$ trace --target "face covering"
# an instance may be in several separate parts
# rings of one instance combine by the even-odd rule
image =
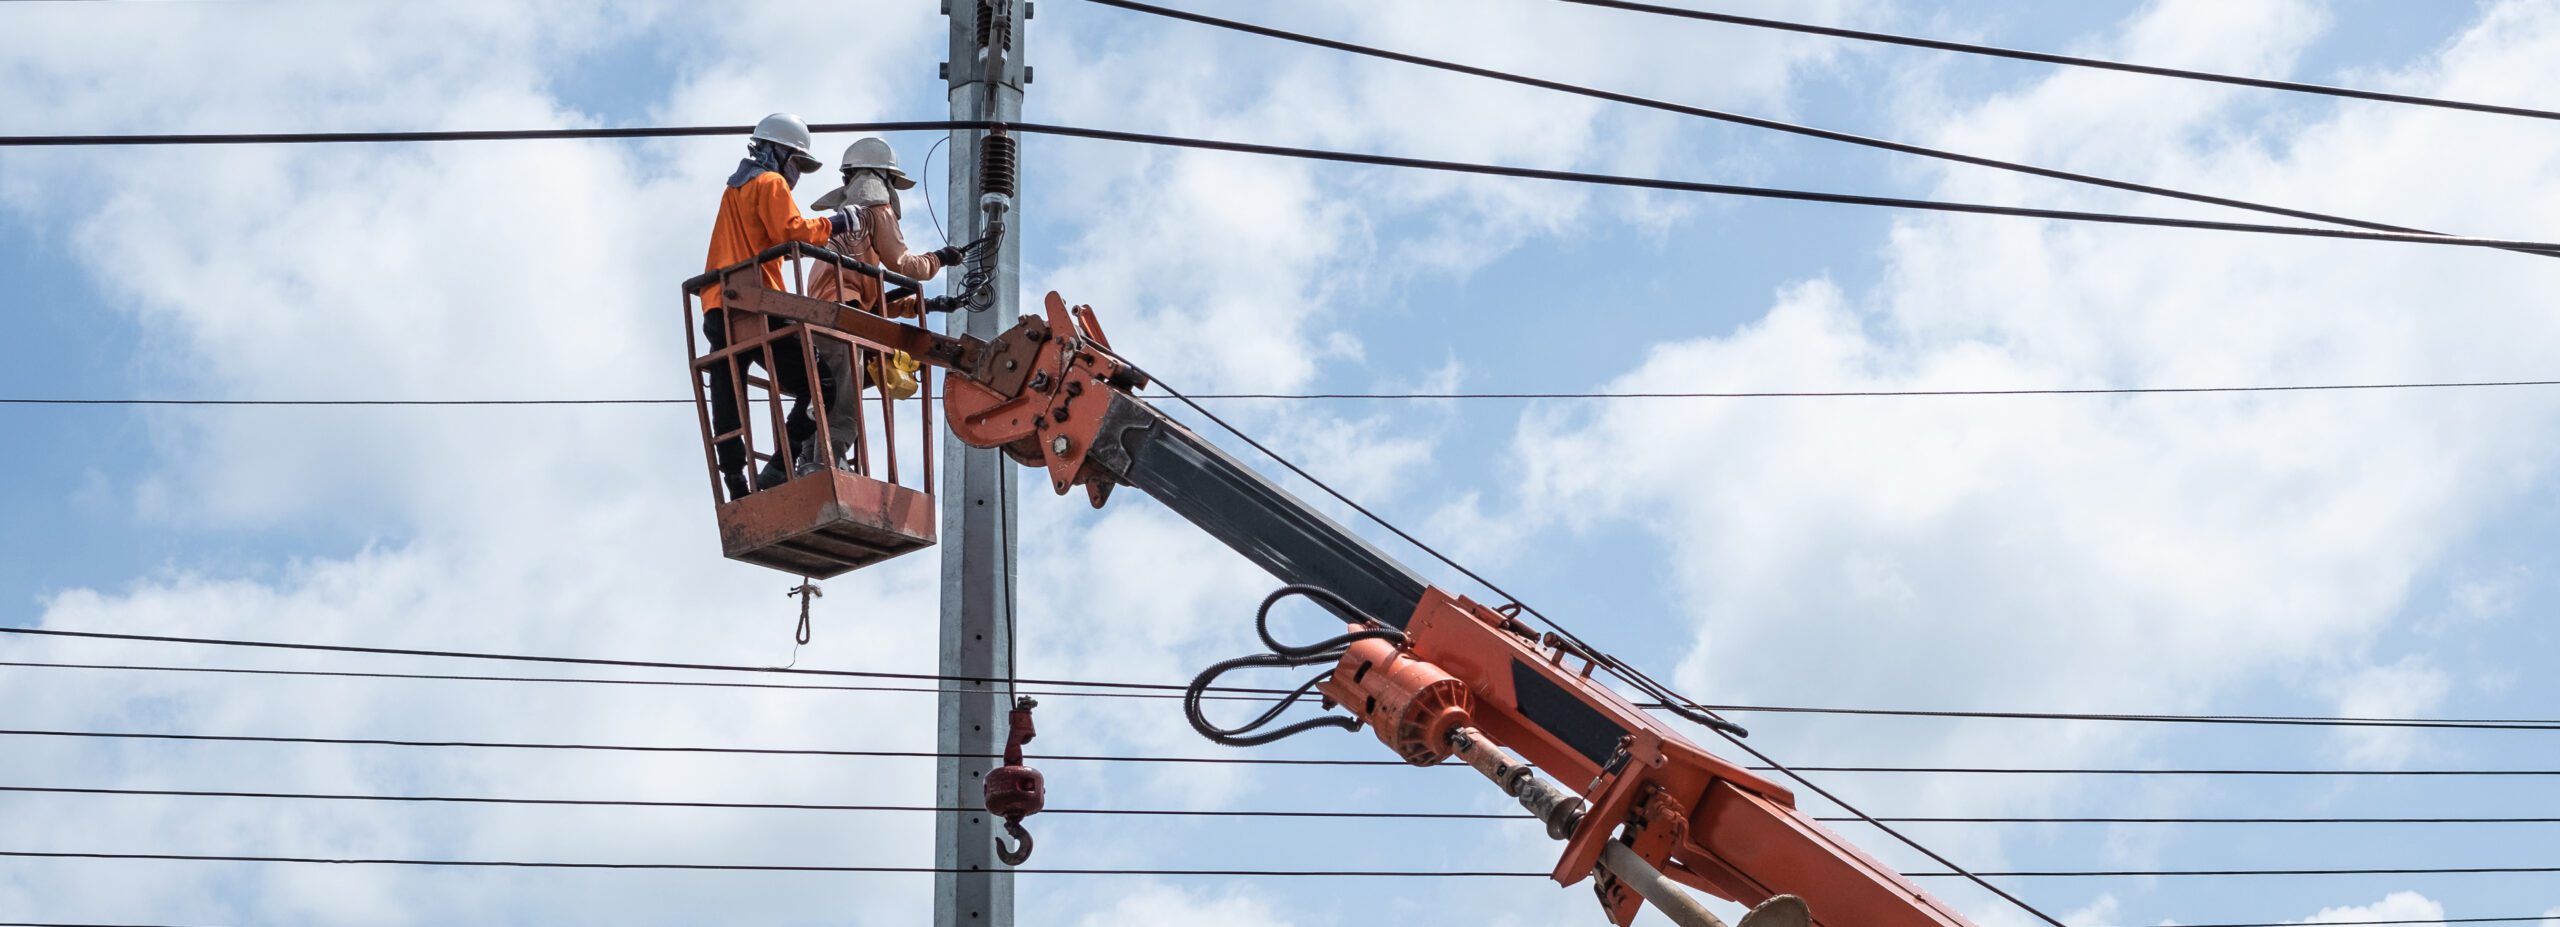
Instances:
[[[758,175],[769,171],[782,174],[787,184],[797,183],[796,171],[786,172],[790,160],[780,147],[761,140],[750,142],[747,157],[742,160],[727,182],[727,186],[733,188],[740,187]]]

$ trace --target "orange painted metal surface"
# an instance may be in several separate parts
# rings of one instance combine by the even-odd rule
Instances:
[[[684,296],[690,373],[724,556],[801,576],[826,578],[935,545],[938,521],[932,494],[935,435],[932,369],[922,371],[919,398],[901,417],[900,403],[884,395],[855,393],[851,408],[830,410],[820,374],[822,351],[841,354],[848,375],[861,378],[871,359],[898,350],[946,365],[975,356],[973,345],[787,290],[769,289],[766,269],[751,263],[720,270],[700,293],[716,293],[725,305],[726,347],[711,351],[695,334],[704,319],[694,290]],[[717,447],[730,440],[742,444],[750,473],[761,463],[786,474],[807,471],[776,486],[732,496],[720,473]],[[738,427],[722,433],[714,430],[714,370],[727,372]],[[786,438],[786,403],[805,402],[814,429],[805,448]],[[826,454],[841,444],[848,455],[833,466],[795,459],[807,450]],[[800,256],[794,255],[786,288],[807,279]],[[798,396],[783,387],[794,380],[807,386]]]
[[[1416,766],[1431,766],[1446,760],[1452,753],[1451,732],[1470,723],[1472,699],[1466,684],[1434,665],[1416,658],[1387,640],[1371,639],[1353,642],[1318,691],[1368,724],[1382,743]]]
[[[1444,740],[1431,752],[1416,748],[1415,738],[1459,724],[1471,724],[1586,800],[1585,811],[1551,874],[1558,883],[1573,884],[1594,873],[1607,841],[1620,841],[1673,880],[1751,906],[1780,894],[1799,894],[1810,902],[1816,923],[1834,927],[1970,927],[1961,916],[1795,809],[1791,791],[1699,747],[1592,677],[1593,665],[1565,643],[1541,636],[1496,610],[1434,587],[1407,625],[1404,648],[1376,640],[1353,645],[1322,689],[1330,699],[1378,728],[1377,735],[1411,762],[1435,762],[1449,754]],[[1628,925],[1644,902],[1633,890],[1603,877],[1598,891],[1612,923]],[[1463,683],[1465,699],[1417,699],[1414,694],[1443,678]]]
[[[1358,716],[1406,761],[1426,766],[1449,758],[1452,731],[1466,725],[1544,772],[1586,802],[1570,833],[1551,877],[1568,885],[1593,875],[1609,842],[1618,842],[1672,880],[1748,906],[1788,893],[1809,901],[1814,923],[1830,927],[1972,927],[1959,914],[1795,809],[1791,791],[1708,752],[1593,678],[1593,659],[1566,642],[1536,633],[1501,611],[1433,587],[1405,625],[1402,645],[1376,639],[1352,643],[1321,690],[1328,700]],[[1048,294],[1043,317],[1028,317],[992,341],[948,337],[867,314],[847,313],[828,326],[831,304],[753,286],[749,272],[726,277],[731,304],[798,321],[791,330],[872,350],[897,349],[952,372],[943,402],[947,422],[970,446],[1002,448],[1018,462],[1045,468],[1057,493],[1083,484],[1099,507],[1111,482],[1086,460],[1107,411],[1147,376],[1112,352],[1090,309]],[[934,543],[930,482],[918,491],[860,473],[829,471],[720,505],[724,550],[734,557],[809,575],[830,575]],[[1644,902],[1630,887],[1604,875],[1595,888],[1612,923],[1628,925]],[[782,336],[749,339],[695,360],[697,400],[706,363],[732,363]],[[717,439],[704,416],[706,463]],[[780,405],[770,404],[770,421],[780,430]]]
[[[719,506],[718,515],[723,553],[731,558],[814,578],[827,578],[934,545],[938,521],[933,498],[919,491],[840,470],[823,470]]]
[[[952,377],[945,400],[945,415],[956,435],[974,447],[1003,447],[1017,462],[1046,469],[1055,492],[1063,495],[1076,485],[1087,485],[1092,504],[1100,508],[1111,485],[1085,472],[1084,463],[1104,414],[1116,397],[1145,382],[1145,374],[1112,353],[1088,306],[1069,309],[1057,292],[1045,296],[1045,318],[1029,317],[985,346],[975,378]]]

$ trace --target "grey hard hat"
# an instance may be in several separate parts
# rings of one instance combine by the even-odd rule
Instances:
[[[840,165],[843,170],[874,169],[882,171],[897,189],[912,189],[916,184],[898,166],[894,152],[889,143],[878,137],[873,136],[857,139],[845,150]]]
[[[789,113],[775,113],[761,119],[752,133],[751,138],[772,143],[792,153],[794,164],[803,172],[815,171],[824,164],[811,153],[813,142],[810,130],[800,117]]]

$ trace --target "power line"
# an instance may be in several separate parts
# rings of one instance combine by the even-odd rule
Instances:
[[[0,793],[32,793],[115,796],[347,801],[398,803],[447,803],[700,809],[856,812],[914,812],[987,814],[983,807],[890,804],[784,803],[764,802],[594,799],[352,794],[249,791],[148,789],[86,787],[0,786]],[[1518,813],[1428,812],[1302,810],[1044,808],[1041,814],[1194,817],[1530,821]]]
[[[1997,205],[1702,182],[1416,158],[1048,124],[969,121],[819,124],[811,128],[816,132],[1002,128],[1017,133],[1385,167],[1569,182],[1605,186],[1951,213],[2362,241],[2411,243],[2560,253],[2560,243],[2402,232],[2292,226]],[[0,147],[484,141],[745,134],[745,127],[660,127],[656,128],[377,132],[0,136]]]
[[[2560,719],[2451,719],[2286,715],[2119,713],[1855,708],[1701,703],[1701,709],[1736,712],[1898,717],[2247,725],[2545,731],[2560,730]],[[940,693],[951,688],[526,676],[275,669],[157,665],[0,661],[0,666],[189,673],[496,682]],[[877,677],[938,681],[981,682],[963,677],[834,670],[807,670],[725,664],[680,663],[390,648],[360,648],[279,642],[87,632],[52,629],[0,628],[4,633],[218,646],[361,652],[370,654],[720,671]],[[1137,698],[1180,698],[1181,685],[1042,678],[1035,684],[1153,691],[1070,692],[1030,693],[1038,695]],[[1249,687],[1218,687],[1209,698],[1267,702],[1285,694],[1285,690]],[[1637,706],[1661,711],[1665,705],[1652,701]]]
[[[55,859],[213,862],[496,868],[935,874],[970,871],[943,867],[643,862],[601,862],[309,857],[270,855],[237,855],[0,850],[0,857]],[[2042,870],[1983,872],[1976,875],[2002,878],[2179,877],[2500,874],[2530,874],[2560,872],[2560,867],[2500,866],[2493,867],[2153,870]],[[1548,871],[1459,870],[1245,869],[1034,868],[1009,868],[1010,873],[1036,875],[1373,878],[1550,878]],[[1956,872],[1915,872],[1902,875],[1914,879],[1959,877]]]
[[[2426,230],[2177,189],[1975,155],[1672,102],[1363,45],[1129,0],[1088,0],[1098,4],[1337,51],[1656,110],[1904,154],[2192,202],[2387,232],[2438,234]]]
[[[1347,392],[1191,394],[1193,400],[1371,401],[1546,400],[1618,401],[1623,400],[1994,397],[2211,394],[2295,392],[2435,390],[2560,386],[2560,380],[2428,381],[2320,384],[2171,387],[2052,387],[1960,389],[1849,390],[1456,392]],[[501,399],[229,399],[0,397],[0,405],[115,406],[325,407],[330,406],[391,407],[657,405],[691,404],[690,398]]]
[[[235,735],[36,729],[0,729],[0,736],[149,740],[192,742],[247,743],[612,752],[862,758],[979,759],[1002,756],[994,753],[949,753],[927,750],[899,750],[731,747],[502,741],[440,740],[259,735]],[[1026,758],[1048,762],[1103,762],[1107,763],[1373,767],[1410,765],[1396,760],[1311,759],[1248,757],[1212,757],[1036,754]]]
[[[2523,107],[2481,103],[2300,82],[2251,77],[1990,46],[1683,8],[1623,0],[1562,0],[1569,3],[1742,26],[2075,67],[2079,67],[2372,101],[2386,102],[2548,120],[2560,120],[2560,112]]]
[[[986,813],[981,807],[898,804],[865,804],[448,796],[0,785],[0,792],[109,796],[348,801],[398,803],[436,803],[849,812]],[[2465,825],[2560,823],[2560,817],[2372,817],[2350,818],[2283,817],[2019,817],[1879,816],[1878,820],[1897,823],[2000,824],[2106,824],[2367,825],[2390,824]],[[1224,809],[1046,808],[1043,814],[1160,817],[1527,821],[1519,813],[1397,811]],[[1813,819],[1828,823],[1856,823],[1862,819],[1844,816],[1817,816]]]
[[[936,674],[870,671],[808,669],[744,665],[550,656],[223,639],[33,628],[0,628],[0,633],[54,637],[363,654],[559,664],[811,676],[895,679],[994,684],[1004,680]],[[1022,679],[1025,684],[1144,690],[1183,691],[1184,685],[1088,680]],[[1285,690],[1220,687],[1221,692],[1281,693]]]
[[[912,686],[799,684],[583,677],[563,677],[307,670],[126,664],[56,663],[21,661],[0,661],[0,667],[190,673],[262,676],[563,684],[581,684],[728,689],[881,692],[935,694],[957,691],[983,691],[976,689]],[[1140,699],[1182,699],[1181,693],[1117,691],[1027,691],[1021,694],[1043,698],[1082,697]],[[1208,699],[1268,702],[1277,696],[1213,693],[1202,696]]]
[[[993,757],[998,754],[903,750],[698,746],[505,741],[435,740],[43,729],[0,729],[0,736],[10,736],[198,742],[626,752],[683,754],[936,759]],[[1754,771],[1855,774],[2225,777],[2456,778],[2560,778],[2560,769],[2181,768],[1976,767],[1857,765],[1744,765]],[[1292,766],[1307,767],[1409,767],[1401,760],[1192,756],[1032,754],[1029,759],[1051,762]],[[1463,768],[1463,763],[1443,762],[1434,768]],[[1839,799],[1825,793],[1824,797],[1839,805]]]
[[[1719,711],[1796,714],[1838,714],[1888,717],[2195,724],[2277,726],[2415,728],[2423,729],[2549,731],[2560,730],[2560,720],[2522,719],[2450,719],[2285,715],[2120,713],[1850,708],[1707,704],[1700,706]]]

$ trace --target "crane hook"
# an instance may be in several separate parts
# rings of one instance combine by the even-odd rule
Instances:
[[[1018,843],[1018,847],[1008,847],[1000,837],[996,841],[998,858],[1010,866],[1018,866],[1027,861],[1033,852],[1034,842],[1032,835],[1016,820],[1006,820],[1004,828]]]
[[[988,812],[1004,819],[1006,832],[1018,842],[1018,846],[1008,847],[1000,837],[996,841],[998,856],[1008,865],[1019,865],[1028,859],[1033,849],[1034,839],[1020,824],[1023,818],[1041,811],[1045,803],[1045,785],[1041,773],[1024,763],[1023,746],[1035,737],[1032,713],[1036,700],[1020,697],[1009,716],[1009,729],[1003,765],[989,772],[984,781],[985,805]]]

